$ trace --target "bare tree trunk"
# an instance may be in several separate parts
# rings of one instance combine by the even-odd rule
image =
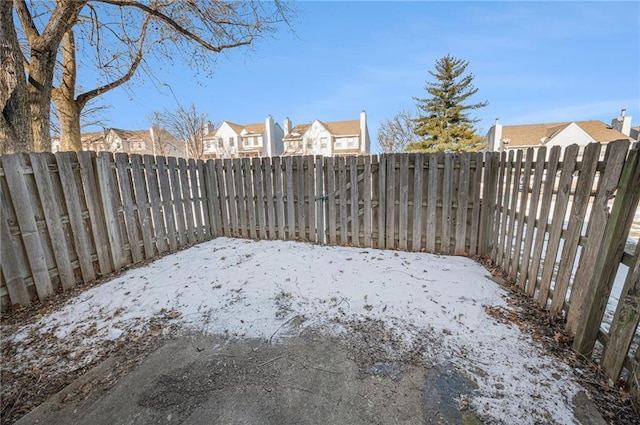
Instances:
[[[33,150],[37,152],[51,151],[50,126],[50,119],[52,86],[55,63],[55,51],[47,50],[40,51],[35,48],[31,48],[31,54],[30,69],[28,82],[29,102],[34,141]]]
[[[61,43],[62,55],[62,81],[59,88],[53,88],[52,97],[56,105],[61,134],[60,146],[60,150],[65,151],[82,151],[80,120],[81,107],[75,98],[76,76],[76,54],[73,30],[69,29],[64,35]]]
[[[9,1],[0,1],[0,105],[1,109],[0,120],[0,154],[5,154],[31,150],[34,142],[31,126],[30,112],[28,106],[28,96],[27,85],[24,77],[25,73],[22,54],[20,50],[13,20],[13,3]]]
[[[51,147],[50,130],[50,120],[52,87],[57,51],[64,33],[74,24],[80,11],[88,0],[57,0],[46,27],[40,32],[37,27],[25,0],[14,0],[14,5],[29,44],[30,56],[24,60],[28,60],[28,77],[27,81],[28,103],[33,139],[33,151],[49,151]]]

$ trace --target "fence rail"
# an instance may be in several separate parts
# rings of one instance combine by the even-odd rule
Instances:
[[[317,243],[488,257],[495,261],[512,281],[554,315],[566,318],[567,328],[574,336],[574,350],[595,357],[614,381],[624,372],[632,385],[632,392],[638,400],[640,350],[637,346],[640,296],[640,235],[629,233],[640,199],[640,158],[638,146],[630,150],[628,141],[608,143],[603,157],[600,144],[591,144],[582,153],[577,146],[503,153],[447,154],[401,154],[359,157],[287,157],[231,159],[202,161],[100,152],[17,154],[0,157],[0,194],[2,201],[0,225],[1,251],[0,293],[3,310],[14,304],[27,305],[36,297],[43,301],[53,293],[218,236],[309,241]],[[602,320],[615,282],[623,282],[611,320]]]

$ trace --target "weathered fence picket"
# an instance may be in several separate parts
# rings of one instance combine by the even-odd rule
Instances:
[[[266,219],[265,214],[267,210],[265,207],[264,191],[263,184],[263,169],[260,163],[260,158],[253,158],[251,163],[252,177],[254,183],[255,197],[256,203],[254,212],[257,228],[257,237],[263,239],[267,239],[266,230]]]
[[[412,250],[418,252],[422,250],[423,220],[423,204],[424,182],[424,154],[416,154],[415,156],[413,182],[413,203],[412,208],[413,212],[412,223],[412,229],[411,233],[412,237]]]
[[[49,273],[44,251],[37,226],[35,213],[30,196],[31,192],[27,187],[27,181],[24,177],[23,170],[26,166],[24,154],[18,154],[2,157],[2,164],[9,192],[4,197],[11,197],[20,231],[27,255],[29,266],[39,299],[44,300],[53,294],[53,287]]]
[[[473,177],[471,185],[470,199],[472,199],[471,219],[468,223],[470,231],[469,255],[478,255],[478,242],[480,222],[481,212],[481,195],[483,167],[483,153],[476,153],[471,155],[472,161],[474,165]]]
[[[208,240],[214,236],[211,230],[211,223],[209,219],[209,205],[206,198],[208,198],[206,188],[206,173],[205,169],[206,165],[203,161],[197,161],[194,168],[197,172],[197,176],[193,176],[193,181],[197,182],[197,189],[195,193],[198,205],[196,208],[197,213],[202,226],[201,231],[201,241]]]
[[[156,159],[157,171],[159,175],[160,188],[162,196],[162,208],[170,252],[178,249],[179,243],[175,212],[173,206],[172,193],[170,179],[169,165],[165,157],[159,157]]]
[[[567,228],[564,238],[564,244],[555,282],[554,291],[550,309],[551,314],[555,316],[559,315],[563,309],[573,267],[575,260],[582,231],[584,220],[586,214],[600,152],[599,145],[594,145],[589,146],[585,149],[575,191],[573,195],[571,213],[569,217]]]
[[[566,212],[569,200],[574,173],[577,161],[578,145],[571,145],[565,152],[561,173],[557,188],[556,201],[553,208],[553,216],[551,224],[551,231],[548,238],[541,281],[539,288],[538,303],[545,308],[547,304],[550,291],[556,266],[556,261],[560,245],[562,233],[566,216]]]
[[[132,155],[130,158],[133,183],[135,204],[137,211],[137,216],[141,229],[144,252],[144,258],[149,259],[155,257],[155,250],[153,240],[153,232],[151,216],[150,212],[148,208],[149,204],[149,196],[147,190],[147,182],[142,167],[142,159],[140,155]]]
[[[169,248],[164,217],[159,181],[159,177],[158,166],[153,155],[144,155],[143,160],[144,172],[148,187],[148,194],[152,233],[152,238],[154,242],[156,253],[161,254],[167,252]]]
[[[526,226],[526,232],[524,240],[524,244],[521,264],[519,264],[520,272],[518,279],[519,287],[525,292],[527,283],[531,277],[529,270],[530,260],[532,255],[534,236],[537,227],[536,220],[544,173],[546,148],[540,148],[537,153],[533,175],[532,191],[530,197],[529,206],[526,215],[523,219],[523,222]],[[534,282],[537,280],[534,276]],[[544,231],[539,232],[544,234]]]
[[[597,193],[593,203],[587,231],[587,242],[583,249],[581,260],[574,281],[583,282],[589,281],[596,273],[596,264],[601,247],[610,213],[609,212],[608,201],[617,188],[627,152],[628,142],[626,143],[617,143],[615,147],[609,150],[606,169],[603,176],[601,176]],[[593,292],[590,285],[583,284],[571,290],[570,302],[572,306],[567,315],[567,327],[574,335],[578,330],[580,324],[584,319],[583,315],[588,303],[592,302]]]
[[[61,205],[59,205],[60,198],[56,197],[54,190],[49,167],[49,162],[52,158],[51,154],[42,155],[33,153],[29,155],[32,169],[36,183],[39,189],[40,200],[43,210],[47,227],[49,231],[58,273],[61,284],[64,289],[70,289],[75,287],[76,281],[71,261],[70,254],[73,248],[66,237],[62,222],[63,213]]]
[[[255,239],[257,238],[256,201],[256,197],[254,193],[254,190],[256,183],[252,174],[251,167],[251,158],[244,158],[242,161],[242,168],[245,186],[246,210],[248,217],[248,230],[246,233],[250,238]]]
[[[546,247],[545,240],[547,233],[547,226],[550,213],[559,161],[561,152],[560,147],[556,146],[551,149],[549,160],[547,164],[542,197],[537,223],[537,230],[534,245],[534,250],[531,262],[531,268],[528,274],[529,281],[526,285],[526,294],[530,297],[535,297],[535,292],[539,287],[539,276],[540,266],[542,262],[544,248]],[[535,219],[534,215],[531,219]]]

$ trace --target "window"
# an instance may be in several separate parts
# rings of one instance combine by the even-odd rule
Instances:
[[[229,145],[230,147],[234,147],[235,145],[235,141],[234,137],[229,137]]]
[[[204,150],[208,152],[213,151],[214,149],[214,142],[209,140],[205,141],[204,142]]]
[[[221,149],[225,148],[224,147],[224,143],[223,138],[219,137],[218,140],[218,147]]]
[[[328,140],[327,142],[327,137],[322,137],[321,140],[321,148],[326,148],[327,146]]]
[[[256,138],[256,146],[262,146],[263,142],[263,140],[262,136],[260,136]]]
[[[337,149],[341,149],[342,147],[342,139],[338,138],[337,140],[336,138],[335,144],[335,148]]]
[[[347,147],[350,148],[356,148],[357,146],[357,138],[355,137],[349,137],[347,141]]]
[[[249,140],[249,145],[252,146],[256,146],[256,142],[255,137],[250,137]]]
[[[306,140],[306,144],[308,149],[312,149],[313,147],[313,139],[309,138],[307,139]]]

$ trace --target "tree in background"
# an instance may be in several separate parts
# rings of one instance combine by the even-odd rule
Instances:
[[[428,71],[435,78],[435,82],[428,82],[424,89],[432,96],[428,98],[415,98],[417,105],[421,112],[418,118],[414,119],[415,127],[415,134],[421,138],[419,142],[411,143],[406,149],[410,151],[435,152],[452,151],[471,152],[480,150],[485,147],[486,143],[484,138],[478,134],[474,124],[480,120],[469,117],[469,111],[485,107],[489,102],[466,104],[464,102],[479,90],[473,86],[474,74],[464,75],[469,62],[448,55],[436,61],[435,71]]]
[[[281,1],[267,2],[256,0],[237,2],[233,1],[135,0],[73,0],[41,1],[14,0],[0,2],[0,120],[1,153],[50,150],[51,102],[55,98],[65,150],[80,149],[78,118],[88,101],[128,81],[139,68],[146,68],[148,78],[154,71],[144,60],[152,55],[165,62],[178,61],[191,64],[195,70],[211,71],[215,53],[242,46],[249,46],[257,39],[276,30],[280,23],[286,22],[291,12],[289,4]],[[98,86],[83,93],[77,94],[76,76],[79,62],[100,73],[102,80]],[[82,58],[75,58],[79,51],[83,52]],[[19,39],[26,42],[21,49]],[[14,21],[14,10],[18,18]]]
[[[153,111],[150,116],[149,120],[150,128],[150,136],[152,145],[151,149],[155,155],[168,156],[176,156],[184,149],[181,149],[182,144],[177,139],[177,138],[164,128],[165,124],[164,114],[157,111]]]
[[[196,106],[192,103],[188,108],[180,104],[172,111],[167,110],[159,113],[153,111],[153,115],[157,118],[160,127],[165,129],[169,132],[185,142],[187,150],[187,154],[188,158],[201,159],[204,153],[204,137],[208,134],[211,129],[209,128],[210,122],[209,118],[206,113],[203,113],[197,110]]]
[[[415,117],[415,113],[407,110],[403,110],[382,122],[378,131],[378,141],[383,153],[398,153],[406,151],[407,146],[418,141],[418,138],[415,133],[415,127],[414,123]]]

